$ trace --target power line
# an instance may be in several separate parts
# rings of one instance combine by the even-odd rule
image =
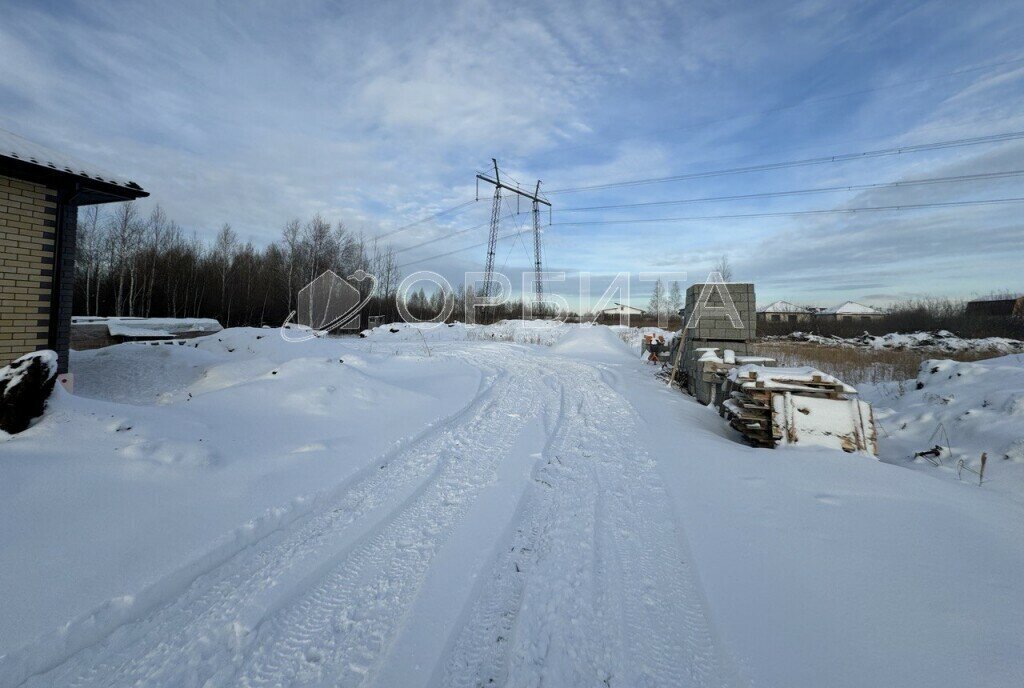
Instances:
[[[846,185],[735,195],[702,197],[674,200],[654,201],[625,204],[562,208],[559,212],[578,212],[636,208],[642,207],[676,205],[692,203],[745,200],[763,198],[793,196],[842,191],[856,191],[948,183],[1009,178],[1024,175],[1024,170],[1010,170],[1006,171],[952,176],[869,184]]]
[[[1024,139],[1024,131],[1013,131],[985,136],[957,139],[935,142],[810,158],[690,173],[663,177],[629,180],[584,186],[550,190],[546,193],[553,195],[668,182],[788,168],[808,166],[934,150]]]
[[[795,216],[825,214],[837,214],[879,211],[899,211],[932,208],[985,205],[1024,202],[1024,197],[1009,198],[967,201],[956,201],[918,204],[906,204],[886,206],[869,206],[853,208],[846,208],[794,211],[710,215],[667,218],[653,218],[568,222],[553,223],[556,226],[580,226],[690,221],[728,219],[760,218],[782,216]]]
[[[414,245],[394,250],[393,252],[397,254],[408,251],[446,239],[478,229],[488,225],[488,221],[474,226],[454,231],[441,236],[430,239]]]
[[[396,267],[399,269],[429,261],[434,260],[452,255],[462,252],[488,245],[489,241],[486,241],[464,247],[440,254],[402,264]],[[507,235],[496,237],[496,243],[510,238],[514,238],[520,234],[517,233],[509,233]]]
[[[691,221],[725,219],[734,219],[827,214],[836,214],[881,211],[898,211],[946,207],[969,206],[1024,202],[1024,197],[971,201],[961,201],[885,206],[872,206],[855,208],[812,210],[784,212],[775,212],[696,216],[672,218],[598,221],[588,222],[570,222],[554,223],[554,226],[585,226],[596,225]],[[397,266],[399,269],[448,256],[487,245],[485,241]],[[496,241],[501,241],[519,236],[519,231],[498,237]]]
[[[375,238],[382,239],[407,230],[421,224],[469,206],[474,204],[476,200],[470,200],[442,210],[400,227],[380,235]]]

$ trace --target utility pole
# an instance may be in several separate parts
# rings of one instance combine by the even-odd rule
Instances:
[[[551,203],[539,195],[540,180],[532,193],[517,186],[512,186],[501,180],[498,165],[496,159],[491,159],[494,166],[494,178],[481,174],[476,175],[476,179],[496,186],[493,200],[483,292],[483,297],[489,297],[491,293],[491,285],[493,281],[494,257],[500,221],[500,205],[502,188],[532,202],[532,209],[534,232],[535,269],[537,273],[535,280],[535,297],[539,303],[542,299],[542,285],[539,274],[542,266],[541,253],[541,245],[539,221],[539,204],[547,205],[550,210]]]

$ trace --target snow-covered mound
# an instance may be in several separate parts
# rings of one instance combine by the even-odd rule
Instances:
[[[552,353],[571,357],[592,362],[619,362],[634,359],[622,340],[608,326],[598,325],[581,325],[574,326],[555,344],[551,348]]]
[[[949,352],[974,351],[990,351],[1002,353],[1013,353],[1024,352],[1024,341],[999,337],[975,338],[962,338],[946,330],[933,331],[935,332],[891,333],[883,335],[873,335],[866,333],[858,337],[846,338],[835,336],[823,336],[805,332],[795,332],[785,336],[766,337],[767,340],[799,341],[830,346],[840,346],[869,349],[918,350],[928,350]]]
[[[551,345],[558,341],[571,328],[576,326],[555,321],[535,320],[504,320],[497,323],[488,325],[479,325],[457,322],[448,324],[440,323],[393,323],[366,330],[361,333],[364,338],[388,342],[436,342],[481,340],[504,341],[525,344]]]
[[[984,485],[998,491],[1016,494],[1024,502],[1024,356],[1012,355],[978,362],[957,362],[950,360],[929,360],[922,363],[916,380],[907,383],[901,396],[881,402],[892,407],[877,413],[882,425],[882,453],[897,461],[911,462],[925,470],[941,471],[954,476],[961,458],[967,467],[978,470],[982,452],[988,456]],[[937,468],[923,458],[913,459],[915,453],[931,449],[938,444],[942,449],[933,460],[942,464]]]

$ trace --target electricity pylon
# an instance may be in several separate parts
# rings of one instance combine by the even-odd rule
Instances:
[[[539,205],[543,204],[551,208],[551,203],[539,195],[540,180],[538,180],[535,191],[531,193],[516,186],[511,186],[501,180],[497,160],[493,158],[494,174],[493,178],[483,174],[476,174],[477,180],[495,185],[489,234],[487,260],[486,259],[483,292],[484,297],[491,297],[491,287],[493,280],[494,258],[500,222],[501,189],[509,191],[532,201],[535,265],[535,280],[534,287],[536,302],[541,303],[543,296],[543,289],[540,275],[542,268],[542,260]]]

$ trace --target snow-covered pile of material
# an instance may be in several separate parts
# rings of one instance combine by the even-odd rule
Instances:
[[[58,358],[56,352],[49,350],[41,350],[24,355],[4,367],[0,367],[0,388],[4,395],[12,393],[24,380],[30,368],[36,363],[41,366],[47,380],[57,374]]]
[[[816,389],[801,383],[827,384],[831,385],[846,394],[857,394],[856,388],[844,383],[837,378],[812,367],[771,367],[754,364],[745,364],[732,369],[728,373],[728,380],[743,386],[757,386],[768,389],[782,391],[816,391]]]
[[[840,346],[869,349],[916,350],[929,350],[950,352],[971,351],[991,351],[1003,353],[1011,353],[1024,352],[1024,341],[999,337],[975,338],[962,338],[946,330],[939,330],[934,332],[892,333],[881,335],[873,335],[866,333],[858,337],[846,338],[835,336],[823,336],[805,332],[795,332],[785,336],[776,336],[766,337],[767,340],[788,340],[832,346]]]
[[[206,318],[154,318],[132,317],[102,317],[80,316],[72,319],[72,326],[106,325],[110,336],[127,339],[140,338],[170,338],[186,333],[215,333],[223,328],[217,320]]]
[[[623,325],[612,325],[608,328],[616,333],[638,356],[642,348],[644,337],[649,334],[655,337],[664,337],[666,344],[669,344],[678,332],[657,327],[630,327]]]
[[[58,358],[56,352],[49,350],[43,350],[21,356],[9,365],[0,368],[0,436],[23,431],[32,420],[43,413],[46,401],[52,391],[58,367]]]
[[[984,489],[1013,494],[1024,502],[1024,355],[1012,355],[978,362],[957,362],[950,360],[929,360],[922,363],[916,380],[903,384],[903,395],[881,399],[876,402],[876,417],[882,423],[881,448],[883,457],[894,462],[909,464],[928,472],[944,474],[955,479],[960,459],[969,467],[978,471],[982,453],[988,453]],[[938,445],[941,449],[931,462],[924,458],[914,458],[915,453],[932,449]],[[881,411],[883,405],[891,407]]]
[[[732,427],[741,433],[748,442],[758,447],[772,447],[788,445],[804,447],[822,447],[850,452],[860,451],[875,454],[877,449],[875,429],[870,405],[856,398],[857,390],[835,377],[810,367],[785,368],[746,364],[729,370],[723,388],[724,400],[723,409]]]

